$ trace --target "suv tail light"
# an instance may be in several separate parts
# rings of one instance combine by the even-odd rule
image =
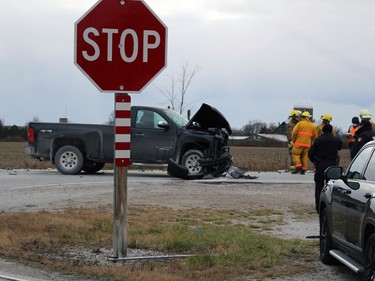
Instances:
[[[34,140],[34,129],[29,127],[28,130],[28,142],[33,142]]]

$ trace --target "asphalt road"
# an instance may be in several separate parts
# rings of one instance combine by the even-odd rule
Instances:
[[[109,171],[92,175],[83,174],[77,175],[63,175],[55,170],[0,170],[0,206],[0,212],[8,212],[29,211],[41,209],[59,209],[78,202],[86,203],[95,202],[95,204],[108,203],[108,197],[113,192],[114,186],[114,175],[113,171]],[[194,181],[196,182],[228,184],[241,183],[284,183],[288,184],[299,183],[313,183],[313,174],[309,173],[302,175],[294,175],[284,172],[271,172],[259,173],[255,172],[246,174],[258,178],[252,179],[235,179],[228,175],[224,177]],[[127,173],[128,187],[136,183],[167,185],[172,183],[183,184],[185,180],[170,177],[165,171],[152,171],[132,170]],[[95,198],[91,195],[95,193]]]

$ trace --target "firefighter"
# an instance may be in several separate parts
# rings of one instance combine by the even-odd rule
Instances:
[[[298,110],[293,109],[290,113],[289,116],[290,121],[286,125],[286,133],[288,144],[288,149],[290,157],[290,170],[294,170],[294,164],[291,151],[292,151],[293,145],[292,137],[292,132],[295,126],[299,121],[300,113]]]
[[[371,125],[373,131],[375,131],[375,124],[370,120],[372,116],[368,110],[366,109],[361,109],[359,113],[359,115],[361,119],[361,124],[359,125],[362,125],[362,122],[365,120],[369,121]]]
[[[325,126],[323,125],[329,124],[332,120],[332,116],[329,114],[325,114],[321,116],[322,123],[316,126],[316,137],[317,137],[323,134],[323,130],[321,129]],[[333,129],[332,133],[335,137],[335,132]]]
[[[355,140],[354,136],[355,136],[356,131],[360,128],[359,123],[360,125],[359,118],[355,116],[355,117],[352,118],[352,124],[348,129],[348,134],[349,134],[347,138],[348,148],[349,146],[351,160],[352,160],[354,155],[353,154],[352,149],[353,151],[353,147]]]
[[[314,124],[310,120],[311,117],[309,111],[304,111],[301,116],[301,120],[295,126],[292,132],[292,138],[293,144],[292,155],[295,168],[292,172],[293,175],[299,173],[303,174],[307,171],[308,153],[310,147],[312,143],[316,136],[316,132]]]

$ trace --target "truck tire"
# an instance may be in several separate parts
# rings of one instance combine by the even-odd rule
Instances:
[[[319,240],[320,256],[322,263],[329,265],[335,264],[336,262],[335,258],[329,254],[329,252],[332,248],[332,246],[330,228],[328,221],[327,212],[326,208],[325,208],[321,211],[320,220],[320,236]]]
[[[105,163],[100,162],[96,162],[88,160],[86,160],[82,168],[83,171],[89,174],[93,174],[101,170],[105,165]]]
[[[79,173],[82,169],[83,165],[83,156],[80,150],[74,146],[67,145],[58,149],[55,156],[54,162],[57,169],[57,170],[63,174],[72,175]]]
[[[364,276],[364,280],[374,280],[375,276],[375,233],[371,234],[366,243],[365,250],[365,265]]]
[[[191,178],[202,178],[204,175],[203,167],[202,166],[199,162],[198,160],[203,159],[203,154],[200,150],[190,149],[192,150],[188,150],[183,156],[182,159],[181,164],[187,168],[189,172],[188,177]]]

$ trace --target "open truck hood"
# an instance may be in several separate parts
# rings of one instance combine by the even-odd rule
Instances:
[[[194,123],[198,123],[202,129],[208,129],[213,128],[222,129],[222,128],[226,129],[229,135],[231,135],[232,131],[230,125],[224,116],[215,108],[207,104],[203,103],[199,110],[196,113],[189,121],[186,126],[187,128],[192,127],[194,127]]]

